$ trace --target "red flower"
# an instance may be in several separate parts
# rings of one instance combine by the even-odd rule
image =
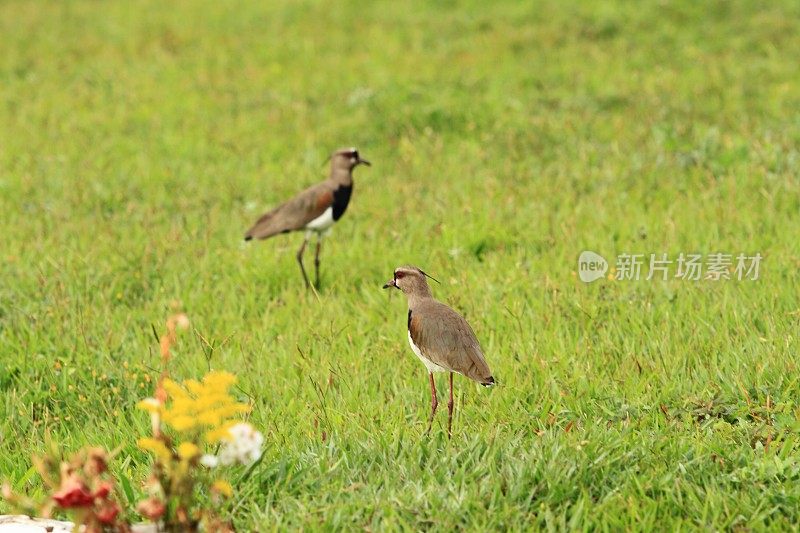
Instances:
[[[113,524],[120,510],[116,503],[111,502],[107,502],[96,512],[96,516],[99,521],[104,524]]]
[[[101,499],[106,499],[113,489],[113,485],[108,481],[102,481],[98,483],[93,497]]]
[[[62,482],[58,491],[53,494],[52,498],[60,507],[65,508],[86,507],[91,506],[94,500],[93,496],[84,483],[77,475],[72,474],[65,478],[62,478]]]
[[[159,499],[155,497],[152,497],[140,502],[137,507],[138,512],[151,521],[156,521],[163,515],[166,510],[164,503]]]

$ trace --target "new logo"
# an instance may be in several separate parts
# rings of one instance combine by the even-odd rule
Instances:
[[[601,256],[595,252],[586,250],[581,253],[578,259],[578,271],[579,277],[583,282],[588,283],[592,282],[604,276],[608,269],[608,262]]]

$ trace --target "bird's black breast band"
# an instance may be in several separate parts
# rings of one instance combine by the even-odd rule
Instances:
[[[332,210],[333,220],[336,221],[343,215],[347,208],[352,192],[353,188],[351,184],[350,186],[341,186],[333,191],[333,199]]]

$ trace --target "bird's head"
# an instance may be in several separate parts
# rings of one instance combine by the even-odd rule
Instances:
[[[426,278],[432,279],[438,283],[438,280],[430,276],[416,266],[402,266],[395,269],[392,280],[391,279],[383,285],[383,289],[394,288],[399,289],[407,295],[413,295],[422,296],[431,294]]]
[[[350,171],[357,166],[361,164],[369,166],[372,164],[365,159],[361,158],[357,149],[355,148],[344,148],[336,151],[330,157],[332,170],[343,170]]]

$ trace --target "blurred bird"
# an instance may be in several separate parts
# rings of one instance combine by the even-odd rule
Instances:
[[[449,372],[448,431],[448,439],[451,435],[453,407],[453,373],[457,372],[487,387],[494,385],[495,381],[485,359],[477,338],[466,320],[454,310],[434,298],[428,285],[426,277],[436,280],[415,266],[401,266],[394,271],[393,278],[383,285],[384,290],[393,287],[399,289],[406,295],[409,309],[407,323],[409,343],[413,352],[421,360],[428,370],[431,390],[431,410],[426,433],[430,432],[432,423],[438,404],[435,382],[433,372]]]
[[[341,218],[348,206],[353,190],[352,170],[361,163],[370,167],[370,162],[361,158],[356,148],[345,148],[335,152],[330,156],[331,168],[329,178],[323,182],[308,188],[287,202],[262,215],[246,233],[244,237],[246,241],[253,239],[266,239],[277,234],[305,230],[304,240],[296,255],[307,289],[311,286],[303,264],[303,254],[312,234],[316,234],[317,238],[315,258],[315,287],[319,287],[320,252],[323,238],[327,235],[332,225]]]

